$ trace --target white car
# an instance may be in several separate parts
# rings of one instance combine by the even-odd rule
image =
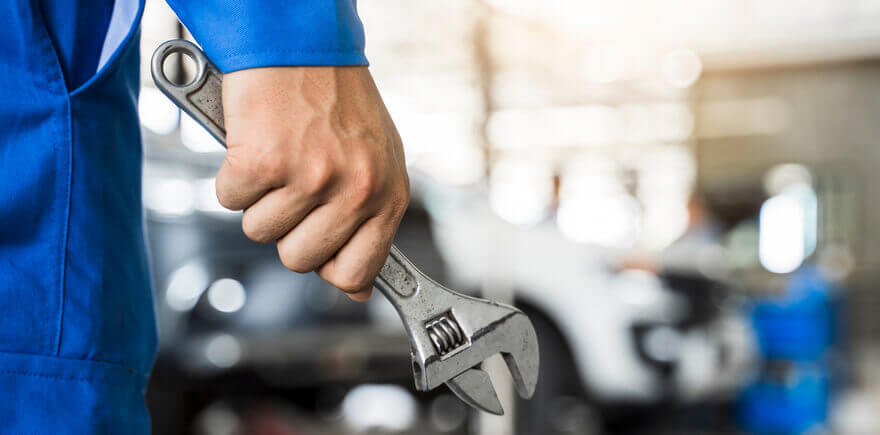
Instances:
[[[700,400],[729,399],[732,391],[742,382],[753,361],[753,339],[744,318],[734,309],[724,309],[720,296],[724,296],[723,284],[692,271],[678,269],[668,277],[640,270],[620,270],[617,266],[621,252],[578,244],[563,237],[550,220],[525,229],[504,222],[492,213],[481,194],[428,190],[422,195],[431,214],[435,242],[447,266],[448,284],[455,289],[477,289],[490,298],[512,299],[532,317],[538,331],[541,354],[541,372],[536,397],[518,407],[517,427],[525,433],[542,428],[542,433],[590,433],[590,427],[597,427],[595,408],[622,404],[644,406],[670,401],[685,404]]]

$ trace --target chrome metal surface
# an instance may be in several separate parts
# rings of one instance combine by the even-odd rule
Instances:
[[[410,338],[415,385],[420,391],[427,391],[445,383],[462,400],[478,409],[497,414],[504,413],[488,375],[476,367],[489,356],[501,353],[512,375],[517,392],[523,398],[531,397],[535,389],[538,375],[539,353],[535,330],[525,314],[513,307],[457,293],[438,284],[416,268],[396,247],[392,246],[391,251],[375,282],[376,286],[394,306],[401,318]],[[201,50],[189,41],[173,40],[159,45],[152,59],[152,75],[158,88],[211,133],[222,145],[226,147],[222,102],[222,75]],[[163,66],[167,57],[174,53],[190,56],[197,62],[196,77],[187,84],[177,85],[166,77]]]
[[[464,402],[478,409],[497,415],[503,415],[503,408],[492,385],[490,377],[483,369],[472,368],[447,381],[446,384],[451,391]]]
[[[437,352],[444,355],[462,346],[468,344],[466,335],[463,332],[451,312],[447,312],[435,319],[428,322],[426,325],[429,337],[434,345]]]
[[[183,110],[207,129],[213,137],[226,147],[224,120],[222,102],[222,74],[200,49],[188,41],[182,40],[171,40],[160,45],[155,51],[151,61],[151,71],[153,79],[159,89]],[[176,53],[192,58],[196,65],[195,77],[189,82],[185,84],[176,84],[167,77],[164,70],[164,63],[169,56]]]

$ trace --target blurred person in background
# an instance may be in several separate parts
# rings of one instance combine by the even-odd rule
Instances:
[[[0,49],[0,82],[5,83],[0,106],[0,224],[0,431],[7,433],[148,433],[150,427],[142,393],[156,352],[156,332],[141,216],[141,142],[137,115],[139,23],[143,0],[36,0],[3,3],[0,12],[6,35]],[[289,1],[172,0],[168,2],[224,75],[223,94],[229,150],[216,181],[218,200],[229,209],[244,210],[242,226],[247,237],[260,242],[275,241],[283,264],[296,272],[313,271],[357,300],[365,300],[390,248],[392,237],[408,201],[408,181],[399,137],[366,67],[363,32],[353,0]]]
[[[704,198],[695,194],[690,197],[687,204],[687,213],[688,217],[687,226],[683,234],[660,252],[634,251],[627,254],[622,261],[621,269],[645,270],[654,273],[668,272],[679,273],[695,273],[707,267],[719,268],[721,261],[720,254],[721,248],[720,242],[723,232],[723,228]]]

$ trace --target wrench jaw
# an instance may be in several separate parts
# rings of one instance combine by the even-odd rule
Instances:
[[[525,324],[521,325],[522,329],[525,333],[522,340],[522,347],[519,352],[501,352],[512,378],[518,394],[525,399],[530,399],[535,392],[537,381],[538,356],[537,349],[533,349],[529,346],[538,342],[533,339],[535,331],[531,324],[525,316],[518,316],[511,322],[521,322],[525,319]],[[504,415],[504,409],[501,405],[489,374],[479,368],[474,367],[447,381],[446,385],[456,396],[469,405],[486,412],[497,415]]]
[[[456,293],[433,281],[414,266],[397,249],[393,249],[376,282],[376,287],[383,292],[401,316],[410,338],[413,373],[416,389],[420,391],[430,391],[444,383],[465,402],[487,412],[499,414],[503,412],[490,378],[479,366],[486,358],[499,353],[504,357],[520,396],[527,398],[532,396],[537,382],[538,364],[538,345],[534,328],[525,314],[513,307]]]
[[[463,401],[473,407],[495,415],[504,415],[504,410],[499,400],[488,373],[478,368],[472,368],[446,382],[446,384],[453,393]]]
[[[487,412],[498,414],[503,412],[489,376],[475,367],[490,356],[500,353],[509,369],[518,394],[525,399],[533,395],[537,383],[539,359],[537,338],[530,320],[521,311],[509,306],[470,297],[455,295],[457,299],[452,310],[460,327],[467,337],[467,343],[443,355],[439,354],[436,346],[432,346],[426,335],[413,330],[413,365],[417,390],[426,391],[445,383],[464,401]]]
[[[534,394],[538,379],[540,358],[536,333],[530,320],[521,311],[511,322],[517,325],[511,329],[521,332],[520,341],[514,345],[509,352],[502,351],[503,358],[512,376],[518,395],[525,399],[530,399]]]
[[[512,352],[500,351],[511,374],[517,392],[522,398],[527,399],[531,398],[535,390],[538,374],[539,357],[536,336],[533,326],[527,317],[521,313],[509,319],[508,324],[514,326],[514,330],[522,331],[521,346],[512,348]],[[503,415],[504,412],[488,373],[476,367],[468,370],[446,382],[447,386],[463,401],[476,408],[495,415]]]

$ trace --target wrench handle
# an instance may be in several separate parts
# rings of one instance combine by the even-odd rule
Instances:
[[[227,146],[222,103],[222,73],[196,45],[186,40],[177,39],[165,42],[158,47],[151,60],[151,73],[157,87],[186,113],[207,129],[210,133],[224,148]],[[419,286],[419,270],[393,245],[391,251],[375,283],[378,287],[394,305],[399,306],[407,298],[415,294]],[[176,84],[167,77],[164,70],[164,64],[168,56],[176,53],[189,57],[197,63],[195,77],[187,84]]]
[[[222,103],[222,73],[194,43],[180,39],[174,39],[161,44],[155,51],[151,61],[151,74],[157,87],[186,113],[207,129],[214,138],[225,148],[227,144]],[[165,62],[169,56],[176,53],[192,58],[196,65],[195,77],[186,84],[177,84],[171,81],[165,74],[164,67]]]
[[[419,277],[421,274],[416,268],[400,251],[396,246],[392,245],[390,253],[377,278],[375,284],[395,305],[399,305],[402,301],[401,299],[413,296],[419,289]]]

